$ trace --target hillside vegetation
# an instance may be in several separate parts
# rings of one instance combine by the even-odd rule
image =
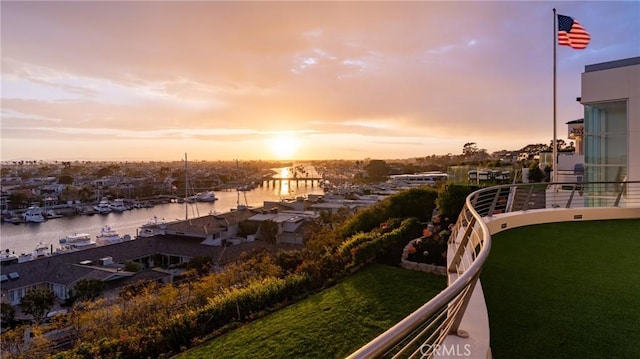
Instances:
[[[334,285],[367,264],[383,258],[385,263],[393,264],[400,261],[400,255],[389,255],[413,239],[419,237],[434,211],[438,197],[438,189],[426,187],[403,191],[353,215],[342,213],[324,215],[309,225],[305,250],[273,254],[263,251],[247,253],[220,272],[211,273],[210,261],[195,258],[193,266],[178,280],[168,285],[140,283],[124,289],[117,299],[76,302],[69,315],[61,316],[45,330],[61,328],[73,339],[71,347],[63,351],[52,346],[56,342],[46,337],[44,328],[32,327],[33,338],[28,348],[23,345],[24,327],[18,327],[3,334],[2,358],[30,357],[39,358],[154,358],[169,357],[277,311]],[[438,203],[453,208],[462,205],[448,202],[460,201],[459,189],[456,196],[442,196],[448,200]],[[371,303],[381,299],[382,293],[372,293]],[[376,323],[374,331],[379,331],[390,322],[385,321],[383,326]],[[366,342],[363,336],[358,343]],[[332,305],[333,311],[339,310]]]
[[[402,269],[385,265],[371,264],[334,286],[262,319],[244,326],[180,355],[175,359],[200,358],[293,358],[342,358],[353,352],[429,300],[445,287],[445,277]]]

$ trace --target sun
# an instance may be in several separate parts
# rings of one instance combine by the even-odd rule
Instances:
[[[286,135],[280,135],[280,136],[269,139],[269,146],[273,154],[277,159],[284,160],[289,160],[294,158],[299,146],[299,141],[295,137]]]

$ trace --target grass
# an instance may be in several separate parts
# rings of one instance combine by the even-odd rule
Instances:
[[[640,260],[640,220],[592,221],[548,224],[517,228],[494,235],[490,256],[484,267],[481,279],[488,309],[491,332],[491,350],[495,358],[640,358]]]
[[[446,285],[445,277],[422,273],[379,264],[373,264],[367,266],[348,278],[334,286],[262,319],[242,327],[177,356],[181,359],[192,358],[298,358],[342,358],[350,354],[393,325],[441,291]]]

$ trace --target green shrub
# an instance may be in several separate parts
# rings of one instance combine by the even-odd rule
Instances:
[[[386,198],[382,201],[368,208],[360,210],[347,220],[340,228],[340,233],[343,238],[347,238],[352,236],[359,232],[368,233],[390,218],[406,218],[415,217],[424,221],[429,220],[436,206],[435,204],[438,193],[436,189],[429,187],[418,187],[397,193]]]
[[[373,241],[380,234],[376,233],[368,232],[370,233],[358,233],[349,238],[342,243],[338,249],[338,253],[347,261],[352,261],[352,250],[357,247],[363,243]]]
[[[416,232],[422,227],[421,223],[414,217],[404,220],[400,226],[392,231],[384,234],[369,233],[368,236],[362,235],[358,235],[348,241],[345,242],[345,251],[349,250],[351,257],[351,266],[357,266],[369,262],[376,258],[380,255],[392,245],[397,242],[405,240],[408,237],[414,237]]]
[[[439,193],[436,201],[437,207],[443,216],[456,219],[463,208],[467,196],[480,188],[479,186],[466,184],[447,184]]]
[[[143,269],[143,265],[137,262],[131,261],[126,261],[124,264],[124,270],[130,272],[138,272],[142,270]]]
[[[281,251],[276,254],[275,259],[275,263],[282,269],[284,273],[293,273],[296,269],[303,261],[304,259],[302,255],[301,251]]]

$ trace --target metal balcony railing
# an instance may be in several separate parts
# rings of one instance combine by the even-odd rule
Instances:
[[[476,191],[468,196],[449,239],[448,270],[449,286],[428,302],[382,334],[349,356],[350,359],[389,358],[432,358],[447,336],[454,335],[464,337],[468,334],[459,328],[462,319],[491,247],[491,235],[483,218],[511,212],[550,208],[615,207],[640,207],[640,181],[624,181],[626,182],[554,183],[536,183],[493,186]]]

